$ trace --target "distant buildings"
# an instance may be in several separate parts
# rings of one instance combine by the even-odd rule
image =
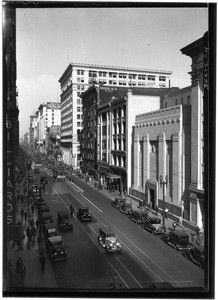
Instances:
[[[44,151],[42,149],[45,149],[46,133],[47,129],[53,125],[61,125],[61,118],[60,103],[58,102],[47,102],[40,105],[36,114],[37,114],[38,135],[37,138],[38,141],[38,145],[41,149],[40,151]]]
[[[170,86],[170,76],[172,72],[168,71],[163,71],[143,69],[117,67],[101,65],[97,65],[77,63],[71,63],[64,72],[60,78],[59,81],[61,88],[61,145],[63,152],[63,161],[68,164],[76,168],[80,166],[81,161],[80,142],[80,134],[83,127],[83,118],[81,94],[94,84],[103,84],[104,86],[125,87],[144,87],[167,88]]]

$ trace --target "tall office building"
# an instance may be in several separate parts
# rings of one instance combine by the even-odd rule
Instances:
[[[171,71],[153,70],[137,68],[132,68],[112,66],[77,63],[70,63],[69,65],[60,78],[59,81],[61,89],[61,145],[63,156],[63,161],[68,164],[76,168],[79,167],[81,161],[80,142],[80,134],[83,127],[83,121],[82,100],[80,97],[82,93],[88,89],[91,85],[96,84],[107,86],[122,87],[134,87],[170,88],[170,81]]]
[[[37,121],[38,125],[38,143],[41,148],[40,151],[43,151],[45,143],[46,137],[46,133],[47,129],[53,125],[59,125],[60,127],[61,118],[60,103],[58,102],[47,102],[39,105],[38,112],[37,111],[38,119]]]

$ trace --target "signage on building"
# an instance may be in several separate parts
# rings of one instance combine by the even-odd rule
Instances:
[[[208,46],[208,33],[205,33],[204,38],[204,61],[203,76],[204,76],[203,81],[204,89],[208,90],[209,85],[209,81],[208,64],[208,49],[209,51]]]

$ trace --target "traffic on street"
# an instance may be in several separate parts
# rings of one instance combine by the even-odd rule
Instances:
[[[38,216],[40,220],[42,243],[45,248],[45,253],[47,264],[51,264],[51,270],[56,281],[57,287],[65,289],[144,289],[154,287],[170,288],[201,287],[204,283],[204,270],[189,260],[185,256],[165,243],[161,238],[162,234],[153,234],[144,228],[144,223],[135,222],[130,218],[130,214],[125,214],[115,207],[109,197],[86,182],[80,173],[67,176],[68,172],[62,172],[60,180],[52,165],[44,162],[28,172],[28,189],[36,196],[34,204],[38,204]],[[46,223],[50,225],[50,234],[48,238],[48,231]],[[39,182],[42,187],[38,193]],[[133,200],[130,205],[134,205]]]

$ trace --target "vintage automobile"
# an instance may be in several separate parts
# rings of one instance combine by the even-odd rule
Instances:
[[[79,208],[77,212],[77,218],[81,221],[92,221],[92,218],[89,212],[89,209],[86,207],[82,207],[84,208]]]
[[[41,184],[43,185],[48,183],[47,178],[46,176],[41,176],[40,181]]]
[[[40,172],[39,168],[37,166],[34,170],[35,175],[36,174],[39,174]]]
[[[66,210],[62,210],[57,212],[57,224],[59,228],[59,229],[64,231],[67,230],[71,230],[71,231],[73,230],[73,226],[71,222],[70,223],[69,212]]]
[[[112,200],[111,201],[111,205],[114,207],[119,209],[119,208],[122,204],[126,202],[126,198],[116,198]]]
[[[185,231],[181,230],[175,230],[168,233],[167,233],[160,238],[166,243],[173,247],[173,248],[181,251],[182,250],[188,250],[190,249],[189,236]]]
[[[148,213],[145,211],[136,210],[132,210],[129,215],[130,219],[138,224],[144,224],[148,217]]]
[[[34,179],[32,175],[31,174],[28,178],[29,183],[34,183]]]
[[[39,211],[41,208],[41,213],[44,213],[49,212],[49,206],[45,204],[46,205],[42,205],[40,206],[39,204],[38,209]]]
[[[49,257],[52,262],[60,261],[64,260],[65,262],[67,259],[67,254],[64,247],[63,243],[62,238],[61,236],[54,236],[48,238],[46,243],[46,247],[48,254]]]
[[[132,203],[129,201],[125,201],[127,202],[122,203],[119,208],[120,212],[126,215],[129,215],[131,213],[132,209]]]
[[[52,215],[48,212],[44,212],[46,213],[42,213],[41,218],[41,222],[44,227],[46,224],[53,223],[53,219]]]
[[[46,205],[44,198],[39,199],[41,198],[39,197],[35,197],[34,199],[34,203],[37,208],[39,208],[41,206]]]
[[[53,223],[48,223],[50,224],[45,224],[45,225],[43,229],[45,243],[46,241],[47,243],[47,239],[54,236],[57,236],[56,227],[55,229],[55,224]]]
[[[108,253],[113,252],[120,252],[121,250],[121,244],[118,242],[117,241],[115,234],[110,228],[101,228],[99,229],[98,240],[100,244]]]
[[[197,245],[194,246],[189,249],[191,250],[186,250],[186,251],[182,253],[182,255],[191,261],[196,264],[201,268],[204,269],[205,265],[205,258],[204,249],[201,247]]]
[[[150,217],[145,221],[144,225],[144,229],[148,230],[149,231],[153,234],[162,234],[164,232],[164,228],[163,228],[161,223],[161,219],[157,217]]]

